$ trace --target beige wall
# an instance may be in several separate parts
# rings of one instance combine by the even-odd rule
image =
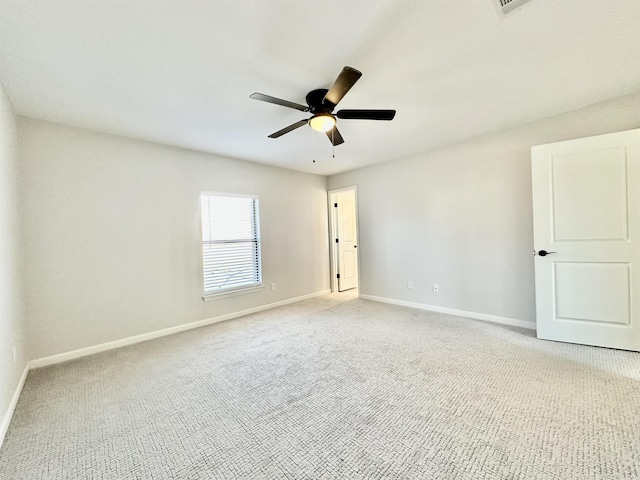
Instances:
[[[329,189],[358,185],[361,269],[361,293],[401,301],[526,321],[535,321],[530,146],[640,127],[640,93],[524,125],[501,132],[472,139],[398,161],[389,162],[329,177]],[[439,284],[440,293],[433,293],[433,283]],[[414,290],[406,289],[409,279],[414,283]]]
[[[11,401],[16,391],[22,374],[25,368],[28,356],[24,325],[22,293],[22,263],[19,215],[18,169],[16,150],[16,121],[9,100],[0,82],[0,446],[2,443],[5,431],[8,426]],[[14,362],[14,347],[17,354]]]
[[[34,359],[260,306],[329,289],[326,178],[322,177],[99,133],[19,117],[18,130],[22,179],[27,286],[25,299]],[[260,204],[264,290],[203,302],[202,281],[199,196],[201,191],[259,195]],[[270,283],[277,283],[277,291],[271,291]]]

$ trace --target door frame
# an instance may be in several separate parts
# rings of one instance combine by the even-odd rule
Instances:
[[[330,287],[332,293],[338,293],[338,287],[337,275],[338,265],[338,248],[335,240],[337,237],[337,229],[336,214],[334,204],[336,202],[335,197],[338,193],[342,193],[346,191],[353,191],[355,200],[356,234],[356,245],[360,245],[359,238],[359,228],[358,199],[357,184],[328,191],[327,200],[328,198],[329,224],[329,238],[330,246],[329,250],[330,264]],[[357,266],[357,282],[358,298],[360,295],[360,248],[356,248]]]

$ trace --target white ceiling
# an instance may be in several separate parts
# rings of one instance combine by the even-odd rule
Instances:
[[[630,93],[640,91],[640,2],[636,0],[534,0],[502,19],[491,0],[207,0],[158,0],[0,1],[0,78],[18,114],[192,149],[326,175],[374,163],[401,158],[456,141]],[[259,92],[304,104],[305,93],[315,88],[328,88],[345,64],[363,71],[363,76],[337,108],[395,108],[398,114],[392,122],[341,120],[337,123],[346,143],[335,148],[335,159],[329,139],[305,126],[278,139],[267,139],[267,135],[308,116],[302,112],[249,99],[250,93]]]

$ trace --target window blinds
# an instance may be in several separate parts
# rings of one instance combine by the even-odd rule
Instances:
[[[202,225],[204,284],[205,296],[227,291],[261,285],[261,278],[258,199],[253,197],[243,197],[202,194]]]

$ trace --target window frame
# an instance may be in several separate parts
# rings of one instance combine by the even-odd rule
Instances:
[[[200,252],[201,278],[204,301],[210,301],[221,297],[230,296],[264,290],[262,270],[261,231],[260,202],[258,195],[202,191],[199,196],[200,224]],[[218,291],[206,291],[205,282],[205,267],[204,248],[205,242],[204,238],[203,205],[202,207],[204,197],[248,198],[254,201],[253,209],[254,213],[253,221],[255,233],[255,239],[257,251],[257,257],[258,281],[250,284],[222,288]],[[241,239],[227,239],[231,241]]]

